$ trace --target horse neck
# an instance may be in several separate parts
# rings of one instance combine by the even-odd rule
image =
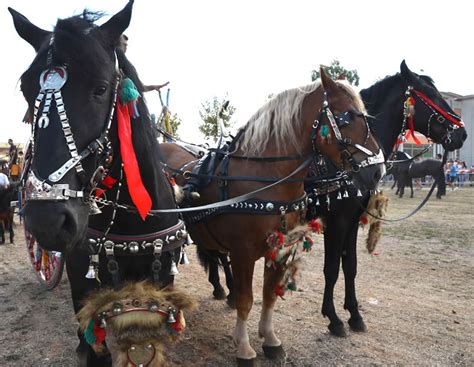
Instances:
[[[150,123],[147,118],[141,118],[131,121],[132,129],[133,145],[140,173],[141,179],[152,201],[152,209],[162,209],[175,208],[175,203],[172,191],[168,182],[161,168],[159,146],[157,139],[154,138]],[[138,234],[155,232],[161,229],[167,228],[177,223],[178,219],[176,214],[161,215],[160,217],[148,216],[144,222],[138,214],[127,212],[118,208],[114,228],[118,228],[119,232],[112,230],[113,233],[128,234]],[[122,175],[119,203],[134,206],[129,190],[125,172],[121,169],[122,157],[118,155],[118,159],[111,173],[115,179],[119,179]],[[111,215],[111,208],[104,208],[104,215],[90,216],[90,223],[93,228],[99,229],[107,225]],[[117,185],[107,193],[108,200],[116,198],[117,189]],[[117,140],[113,151],[120,152],[120,147]],[[146,116],[143,113],[139,116]],[[113,133],[112,137],[117,134]]]
[[[372,126],[375,135],[381,144],[386,155],[391,153],[401,131],[403,122],[403,105],[405,97],[405,91],[404,84],[399,74],[387,78],[366,89],[361,90],[360,94],[367,110],[368,114],[375,117],[375,122]]]

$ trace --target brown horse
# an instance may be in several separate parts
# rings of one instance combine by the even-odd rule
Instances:
[[[356,170],[359,181],[373,188],[383,175],[384,165],[379,163],[364,167],[354,166],[355,159],[373,155],[380,149],[372,137],[364,116],[365,109],[358,95],[347,84],[332,81],[322,70],[322,80],[308,86],[283,92],[263,106],[240,131],[233,143],[235,150],[231,152],[228,164],[228,176],[277,177],[286,177],[317,151],[333,160],[335,164]],[[189,227],[191,235],[198,246],[229,253],[233,268],[237,314],[237,321],[233,336],[237,351],[237,362],[247,365],[252,364],[256,354],[250,344],[247,329],[247,319],[253,304],[252,282],[255,262],[272,250],[267,241],[270,234],[282,230],[282,222],[289,232],[299,225],[304,209],[302,205],[294,211],[286,210],[270,215],[246,214],[231,212],[212,216]],[[265,267],[264,274],[263,302],[258,334],[264,338],[263,349],[268,359],[284,356],[283,348],[273,329],[272,316],[277,295],[275,290],[282,280],[285,270],[285,261]],[[304,195],[303,180],[308,171],[307,167],[293,175],[291,180],[260,193],[258,198],[268,202],[293,203]],[[193,155],[173,144],[162,144],[162,152],[169,167],[179,167],[195,159]],[[245,194],[269,184],[264,182],[228,180],[227,185],[229,198]],[[219,183],[212,179],[210,184],[199,191],[200,198],[194,201],[193,206],[219,202]],[[336,120],[349,116],[347,124],[339,130],[330,120],[330,116],[336,116]],[[254,157],[273,157],[283,155],[300,158],[281,160],[259,160]],[[248,159],[232,159],[232,155],[253,157]],[[336,129],[340,134],[341,140],[336,139]],[[214,172],[221,172],[221,163]]]

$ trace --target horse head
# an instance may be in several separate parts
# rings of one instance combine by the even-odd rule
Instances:
[[[323,104],[315,123],[316,129],[314,133],[316,137],[314,144],[318,151],[332,160],[338,167],[351,173],[357,186],[363,189],[374,189],[385,174],[385,169],[383,153],[373,136],[367,121],[365,107],[360,97],[349,84],[343,81],[333,81],[321,67],[321,84],[327,96],[327,102]]]
[[[90,191],[90,183],[98,167],[103,164],[110,147],[110,126],[113,118],[119,75],[118,64],[115,49],[124,30],[128,27],[131,17],[133,0],[102,26],[94,26],[95,14],[87,13],[58,21],[53,32],[43,30],[33,24],[24,16],[9,7],[15,27],[19,35],[34,47],[36,55],[33,61],[21,78],[21,88],[32,116],[32,136],[30,142],[30,161],[25,175],[26,201],[24,212],[26,225],[41,245],[49,249],[62,251],[82,240],[87,229],[90,206],[87,201]]]
[[[401,74],[406,86],[404,111],[408,118],[413,118],[414,129],[422,133],[433,140],[434,142],[442,144],[445,149],[452,151],[461,147],[466,139],[467,135],[462,119],[451,108],[435,86],[431,78],[427,76],[421,76],[411,71],[403,60],[400,66]],[[405,126],[408,130],[411,126]]]

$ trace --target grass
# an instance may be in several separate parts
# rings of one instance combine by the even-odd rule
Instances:
[[[383,230],[385,234],[401,239],[419,239],[436,240],[443,244],[450,246],[466,246],[470,248],[474,247],[474,187],[465,187],[455,191],[451,191],[448,187],[447,194],[441,200],[436,198],[434,193],[422,209],[413,216],[405,220],[394,223],[385,223]],[[415,196],[413,199],[406,196],[400,199],[395,194],[395,190],[391,190],[386,186],[384,192],[390,199],[386,218],[392,219],[401,217],[413,211],[425,197],[428,192],[428,187],[421,190],[415,190]]]

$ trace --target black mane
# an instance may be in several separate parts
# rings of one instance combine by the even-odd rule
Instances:
[[[369,107],[370,106],[375,106],[380,105],[387,96],[388,95],[387,91],[392,90],[395,84],[400,82],[402,78],[401,73],[396,73],[395,75],[387,76],[383,79],[377,82],[373,85],[360,91],[360,95],[361,95],[365,105]]]

